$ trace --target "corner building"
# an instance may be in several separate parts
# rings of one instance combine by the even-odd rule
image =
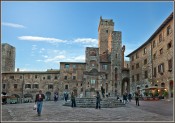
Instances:
[[[130,58],[130,73],[131,91],[133,92],[137,89],[141,89],[148,88],[152,86],[156,86],[159,88],[166,88],[164,89],[168,91],[169,98],[173,98],[173,92],[174,94],[173,87],[174,81],[173,74],[174,70],[173,63],[174,54],[173,56],[174,40],[173,41],[174,36],[174,32],[173,17],[173,13],[171,13],[160,26],[151,36],[147,41],[138,48],[128,55],[126,56]]]

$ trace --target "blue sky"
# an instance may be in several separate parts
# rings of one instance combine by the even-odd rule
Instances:
[[[16,68],[20,68],[20,70],[27,71],[45,71],[48,69],[59,69],[59,62],[85,62],[85,47],[98,47],[98,27],[100,16],[105,19],[111,19],[115,22],[114,31],[122,31],[122,44],[126,46],[125,56],[130,53],[137,48],[147,40],[162,23],[170,14],[173,10],[173,2],[41,2],[32,1],[28,2],[2,2],[1,28],[2,32],[1,43],[8,43],[16,48]]]

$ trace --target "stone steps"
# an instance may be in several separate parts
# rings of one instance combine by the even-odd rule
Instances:
[[[101,102],[99,103],[101,103],[101,107],[104,108],[113,108],[122,107],[126,105],[124,104],[118,100],[117,100],[114,98],[103,98]],[[95,108],[96,104],[96,98],[76,98],[76,105],[77,107],[88,108]],[[71,100],[69,100],[62,105],[64,106],[71,106]]]

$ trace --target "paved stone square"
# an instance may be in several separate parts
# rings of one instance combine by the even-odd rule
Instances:
[[[52,101],[45,101],[43,105],[43,110],[41,116],[37,116],[37,114],[36,110],[33,110],[33,107],[34,103],[13,104],[2,105],[2,121],[58,121],[109,121],[173,121],[173,101],[168,102],[164,101],[162,101],[156,102],[158,101],[150,102],[140,101],[140,107],[136,106],[134,100],[131,102],[127,103],[125,107],[111,108],[103,108],[99,110],[98,108],[98,110],[94,108],[75,108],[64,106],[61,105],[65,102],[63,101],[54,102]],[[160,105],[163,105],[163,107],[159,109]],[[155,110],[149,110],[153,108],[154,106]],[[164,106],[167,110],[163,109]],[[151,107],[148,105],[152,105]],[[164,114],[162,113],[160,112],[164,112]]]

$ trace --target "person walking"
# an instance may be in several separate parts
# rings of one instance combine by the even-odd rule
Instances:
[[[57,102],[58,100],[58,92],[55,92],[54,95],[54,101]]]
[[[67,102],[68,98],[68,93],[66,91],[64,94],[65,101]]]
[[[129,101],[130,103],[132,98],[132,97],[133,96],[129,93],[128,97]]]
[[[39,90],[39,94],[36,94],[35,103],[36,105],[37,103],[37,111],[39,117],[41,114],[43,102],[43,99],[45,99],[45,96],[42,92],[42,90]]]
[[[95,92],[97,93],[96,100],[96,109],[100,108],[99,109],[101,108],[100,102],[101,100],[101,97],[99,93],[99,91]]]
[[[139,106],[139,94],[137,90],[135,93],[136,106]]]
[[[105,90],[101,85],[101,92],[104,99],[105,96]]]
[[[72,108],[77,106],[76,105],[76,104],[74,92],[72,92],[71,96],[72,106],[71,104]]]
[[[127,98],[127,94],[125,93],[123,93],[123,103],[126,104]]]

